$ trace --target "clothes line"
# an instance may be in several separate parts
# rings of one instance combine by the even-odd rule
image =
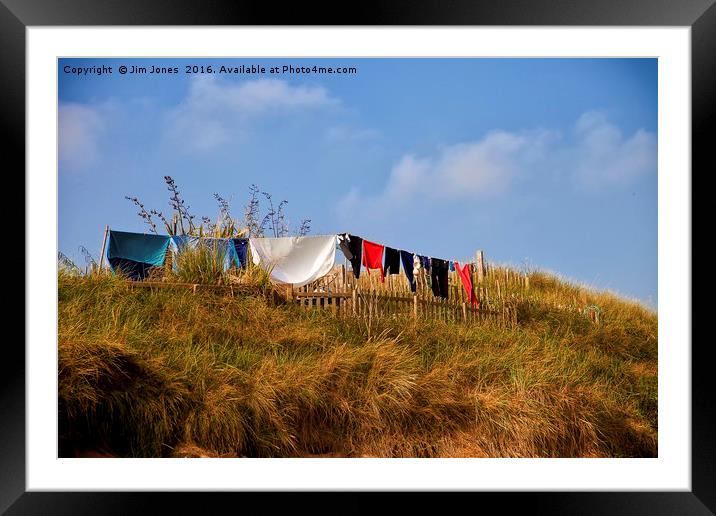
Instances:
[[[456,260],[458,259],[447,260],[451,265],[451,272],[455,271],[454,266],[452,265],[454,261],[459,261],[465,264],[476,265],[476,261],[472,258],[467,260]],[[385,247],[390,247],[399,251],[408,251],[409,249],[405,247],[398,246],[385,244],[379,244]],[[338,233],[339,239],[339,249],[340,247],[340,237],[343,235],[349,235],[352,237],[357,235],[354,233],[346,232]],[[429,258],[433,256],[429,254],[418,253],[414,251],[409,251],[420,257]],[[375,243],[380,242],[377,240],[368,240]],[[364,237],[358,237],[362,240],[367,239]]]
[[[359,278],[362,266],[370,276],[372,270],[378,270],[382,282],[386,275],[399,274],[402,266],[412,291],[416,291],[416,277],[423,269],[428,275],[434,296],[448,298],[448,272],[457,271],[472,304],[474,296],[469,270],[473,263],[469,262],[462,265],[456,260],[450,260],[418,254],[412,251],[377,243],[349,233],[310,236],[225,238],[206,236],[174,235],[161,235],[110,230],[107,257],[112,271],[121,270],[134,279],[145,279],[152,268],[163,266],[168,249],[177,258],[182,251],[195,248],[202,243],[213,245],[224,255],[224,267],[247,267],[248,253],[250,249],[252,263],[266,270],[274,282],[300,287],[328,275],[336,262],[336,252],[339,248],[352,266],[355,277]],[[172,264],[176,269],[178,260],[174,259]]]
[[[109,238],[108,261],[112,270],[116,272],[120,270],[132,279],[143,280],[148,276],[152,268],[160,267],[164,264],[168,249],[174,255],[173,268],[177,270],[179,253],[189,249],[195,249],[201,244],[215,246],[224,259],[223,268],[229,268],[233,265],[244,269],[247,265],[247,255],[250,248],[252,262],[268,271],[271,277],[275,282],[299,287],[325,276],[334,265],[337,246],[337,235],[266,238],[225,238],[206,236],[176,235],[160,235],[109,230]]]
[[[399,264],[401,260],[399,253],[404,251],[413,253],[419,260],[421,267],[428,271],[431,269],[431,259],[433,258],[447,262],[449,271],[456,272],[455,262],[461,261],[465,264],[476,265],[473,260],[460,260],[452,259],[448,260],[417,253],[401,247],[390,246],[365,239],[351,233],[339,233],[339,246],[346,258],[350,261],[353,266],[353,270],[356,271],[359,264],[365,266],[365,260],[351,258],[352,255],[360,256],[361,252],[360,244],[368,241],[371,252],[371,256],[368,260],[369,266],[365,269],[381,269],[377,265],[377,260],[373,256],[382,245],[385,260],[383,266],[384,274],[398,274]],[[356,243],[351,243],[350,239],[358,239]],[[341,240],[348,236],[348,241]],[[390,267],[390,272],[386,271]]]
[[[416,292],[417,285],[416,276],[420,274],[421,269],[429,273],[430,287],[434,296],[449,299],[449,272],[456,272],[466,292],[471,306],[479,306],[472,284],[470,273],[473,262],[463,262],[462,267],[458,260],[449,260],[421,255],[402,249],[398,249],[370,241],[356,235],[348,233],[343,233],[338,235],[339,246],[347,260],[351,261],[355,278],[359,280],[362,264],[369,275],[371,269],[378,269],[381,274],[381,282],[386,275],[399,274],[401,263],[412,293]]]

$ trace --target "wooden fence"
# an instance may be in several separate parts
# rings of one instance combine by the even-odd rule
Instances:
[[[482,252],[478,251],[474,262],[470,264],[470,276],[478,304],[473,307],[469,302],[469,298],[457,271],[449,271],[448,276],[448,298],[435,297],[432,291],[429,274],[422,270],[416,277],[416,293],[412,292],[407,278],[401,269],[400,274],[386,276],[382,282],[379,270],[361,271],[360,278],[355,278],[349,262],[335,266],[326,276],[300,288],[279,287],[278,301],[294,303],[308,310],[326,310],[338,317],[351,317],[372,320],[387,317],[410,317],[416,319],[428,319],[467,323],[474,323],[492,319],[511,326],[518,324],[517,307],[521,302],[545,304],[546,300],[538,296],[534,300],[530,294],[530,281],[528,275],[506,267],[497,267],[486,263]],[[169,283],[158,281],[130,282],[129,288],[151,288],[183,287],[194,290],[223,290],[232,295],[240,293],[245,289],[239,284],[222,286],[184,283]],[[551,309],[584,313],[595,323],[600,323],[600,312],[597,306],[584,308],[584,301],[576,299],[567,306],[561,304],[549,305]]]
[[[489,318],[498,319],[510,325],[517,325],[516,312],[507,305],[503,311],[480,309],[471,306],[466,302],[458,302],[453,300],[438,298],[430,299],[411,294],[410,296],[376,290],[366,291],[355,289],[349,293],[337,292],[294,292],[291,300],[307,310],[327,309],[339,317],[354,317],[372,319],[397,316],[410,317],[417,319],[430,319],[466,323],[483,321]]]
[[[467,323],[483,321],[489,318],[498,319],[509,325],[517,325],[516,303],[530,286],[528,277],[513,271],[497,269],[486,264],[482,252],[478,251],[475,262],[471,264],[470,276],[478,302],[477,306],[470,305],[468,296],[457,271],[449,271],[448,276],[448,299],[437,297],[432,292],[429,273],[423,270],[416,276],[416,292],[412,293],[408,279],[402,271],[395,275],[386,275],[382,282],[379,270],[362,270],[359,278],[355,278],[351,266],[347,263],[337,266],[326,276],[312,283],[299,288],[287,288],[286,297],[308,310],[325,309],[341,317],[379,318],[389,316],[404,316],[422,319],[431,319]]]

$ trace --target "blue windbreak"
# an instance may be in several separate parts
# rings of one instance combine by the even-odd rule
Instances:
[[[204,245],[211,247],[216,246],[220,252],[224,254],[224,266],[228,267],[234,262],[236,253],[234,244],[232,240],[227,238],[201,237],[183,235],[178,235],[170,237],[172,242],[175,254],[187,248],[195,248],[200,242]],[[176,259],[173,264],[176,266]]]
[[[176,235],[171,237],[171,238],[175,253],[177,251],[181,252],[188,246],[192,248],[196,246],[199,239],[199,237],[195,237],[184,235]]]
[[[111,230],[109,236],[109,244],[107,253],[107,257],[111,264],[116,259],[121,259],[146,264],[150,266],[160,266],[164,263],[167,249],[170,241],[170,237],[165,235],[146,234],[115,231]]]

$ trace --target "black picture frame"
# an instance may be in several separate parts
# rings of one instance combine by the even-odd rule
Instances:
[[[542,0],[473,0],[409,2],[363,2],[350,6],[338,3],[340,9],[305,2],[281,9],[271,2],[199,1],[187,2],[136,0],[0,0],[0,64],[3,76],[0,115],[6,147],[5,157],[25,168],[25,30],[27,26],[186,25],[568,25],[581,26],[687,26],[691,28],[692,114],[692,169],[700,169],[703,174],[714,171],[713,145],[716,140],[716,6],[713,0],[650,1],[646,0],[614,0],[598,2],[591,0],[554,1]],[[201,493],[193,497],[185,493],[95,493],[25,492],[25,350],[7,340],[0,394],[0,510],[9,514],[123,514],[148,511],[152,504],[167,512],[209,512],[215,504],[243,502],[235,510],[246,507],[253,495],[245,493]],[[479,493],[481,504],[492,501],[510,508],[552,514],[713,514],[716,510],[716,441],[712,436],[715,406],[714,389],[709,383],[707,345],[692,346],[692,490],[688,492],[619,492]],[[411,503],[424,505],[423,496],[412,494]],[[272,504],[284,497],[271,494]],[[691,341],[672,344],[691,346]]]

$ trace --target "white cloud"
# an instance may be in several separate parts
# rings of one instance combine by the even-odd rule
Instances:
[[[526,168],[543,154],[543,148],[557,136],[553,132],[541,130],[519,134],[493,130],[480,140],[442,147],[433,157],[419,157],[413,154],[404,155],[391,170],[384,188],[375,196],[363,196],[356,188],[341,200],[341,205],[369,204],[376,211],[403,205],[415,200],[428,199],[433,200],[458,199],[495,196],[505,192]]]
[[[350,207],[363,206],[365,211],[384,211],[419,200],[442,200],[481,199],[498,196],[508,191],[513,184],[538,174],[544,179],[568,180],[581,187],[592,189],[629,184],[640,176],[656,170],[656,138],[654,134],[640,129],[628,138],[600,112],[587,112],[580,117],[568,138],[564,138],[558,131],[540,129],[519,132],[491,131],[478,140],[443,147],[430,156],[420,157],[413,154],[405,154],[391,170],[382,189],[376,195],[363,195],[354,187],[338,203],[350,213]]]
[[[99,154],[98,141],[106,126],[101,107],[96,107],[75,103],[60,103],[58,109],[58,148],[60,164],[74,170],[81,170],[86,168],[97,161]]]
[[[211,149],[245,133],[250,122],[258,117],[282,114],[293,114],[307,110],[322,109],[339,105],[339,100],[330,96],[325,88],[318,86],[293,86],[282,80],[270,79],[263,79],[238,83],[221,83],[211,76],[197,78],[191,82],[188,97],[168,114],[167,121],[169,126],[168,134],[175,142],[201,150]]]
[[[624,138],[620,129],[609,122],[604,114],[597,112],[587,112],[580,117],[575,125],[576,143],[573,149],[566,149],[564,159],[566,167],[571,167],[574,172],[576,181],[586,188],[598,188],[627,185],[646,173],[657,170],[657,140],[655,134],[639,129],[630,138]]]

